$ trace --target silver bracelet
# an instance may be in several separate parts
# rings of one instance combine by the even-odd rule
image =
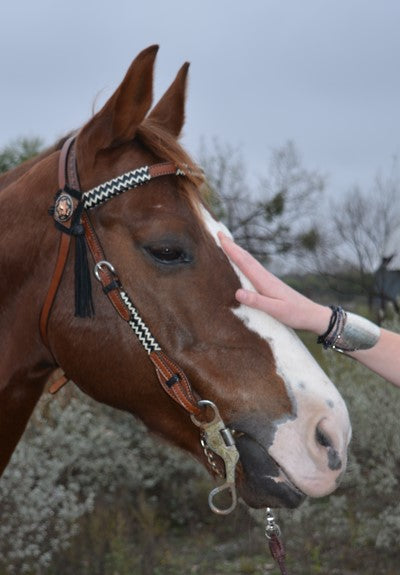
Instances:
[[[376,344],[380,336],[380,327],[363,317],[349,312],[345,312],[340,306],[331,306],[332,314],[328,329],[323,335],[319,336],[317,341],[323,345],[325,349],[330,348],[340,352],[349,352],[370,349]]]

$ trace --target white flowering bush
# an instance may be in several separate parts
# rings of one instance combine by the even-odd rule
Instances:
[[[185,497],[189,484],[187,479],[201,472],[199,467],[189,458],[159,442],[155,442],[144,428],[131,416],[96,403],[71,386],[54,397],[43,396],[28,428],[0,482],[0,573],[12,574],[17,573],[42,574],[50,566],[54,556],[67,548],[77,532],[80,518],[93,511],[98,496],[112,501],[118,492],[118,504],[123,505],[121,491],[134,502],[139,494],[157,492],[162,493],[161,485],[175,482],[171,478],[179,475],[181,497]]]
[[[0,575],[73,575],[153,573],[160,536],[165,538],[172,527],[211,521],[206,501],[210,481],[203,470],[188,457],[156,440],[132,416],[95,403],[71,385],[54,397],[44,396],[0,483]],[[330,497],[308,501],[295,511],[280,511],[278,516],[288,548],[288,558],[303,569],[296,573],[362,573],[375,574],[396,572],[387,567],[387,560],[395,561],[400,537],[400,391],[352,360],[328,352],[331,378],[337,383],[349,407],[353,428],[349,468],[342,486]],[[392,323],[390,327],[399,331],[399,325]],[[232,524],[224,518],[226,529]]]

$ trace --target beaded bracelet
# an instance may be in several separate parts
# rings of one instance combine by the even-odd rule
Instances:
[[[377,343],[380,335],[380,328],[375,324],[365,318],[353,313],[346,312],[339,306],[330,306],[332,313],[327,331],[317,338],[317,342],[323,345],[324,349],[331,348],[340,352],[347,352],[370,349]]]

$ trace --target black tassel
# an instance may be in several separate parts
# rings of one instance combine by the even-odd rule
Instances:
[[[63,189],[56,193],[56,199],[63,191],[76,199],[80,200],[73,213],[72,219],[70,227],[65,225],[55,218],[55,227],[62,232],[75,237],[75,316],[84,318],[93,316],[95,312],[93,303],[92,294],[91,278],[89,268],[85,235],[85,229],[81,222],[81,218],[83,210],[83,204],[80,199],[81,197],[81,192],[68,188]],[[50,212],[55,212],[53,207]]]
[[[75,317],[92,317],[94,314],[94,308],[92,296],[91,278],[89,268],[87,252],[87,248],[84,229],[82,223],[78,223],[71,227],[71,234],[75,236]]]

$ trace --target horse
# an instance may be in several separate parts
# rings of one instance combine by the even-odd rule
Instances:
[[[378,268],[373,274],[373,295],[371,298],[370,307],[377,309],[378,322],[381,323],[385,318],[387,314],[387,308],[392,306],[396,314],[400,314],[399,300],[400,292],[400,270],[394,269],[392,261],[395,256],[395,254],[388,256],[382,257],[380,266]]]
[[[222,251],[217,232],[230,233],[209,211],[200,171],[178,141],[184,123],[188,63],[184,64],[161,99],[152,107],[154,67],[158,46],[150,46],[135,58],[114,94],[71,140],[65,138],[40,155],[0,177],[0,334],[2,351],[0,365],[0,473],[5,469],[37,402],[55,372],[62,368],[68,377],[90,397],[140,418],[150,431],[191,454],[214,475],[223,463],[201,444],[200,419],[213,405],[233,437],[240,458],[233,472],[240,496],[250,507],[297,507],[307,496],[318,497],[333,492],[344,473],[351,429],[346,405],[336,388],[293,332],[265,314],[239,304],[234,297],[237,288],[250,285]]]

